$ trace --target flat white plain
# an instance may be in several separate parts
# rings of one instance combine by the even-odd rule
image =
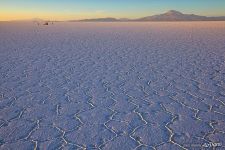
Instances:
[[[225,148],[225,44],[225,22],[163,22],[141,23],[73,23],[59,22],[46,26],[28,22],[0,22],[0,29],[0,149],[86,149],[190,149],[199,148],[206,143],[220,143],[219,148]]]

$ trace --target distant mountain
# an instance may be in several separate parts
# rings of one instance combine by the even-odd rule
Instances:
[[[191,14],[184,14],[180,12],[173,10],[171,10],[163,14],[155,15],[142,18],[136,19],[138,21],[225,21],[225,17],[210,17],[202,16]]]
[[[122,22],[133,21],[131,19],[125,18],[116,19],[118,18],[112,18],[108,17],[110,18],[98,18],[90,19],[76,20],[69,20],[72,22]]]
[[[225,16],[217,17],[211,17],[201,16],[193,14],[184,14],[178,11],[174,10],[171,10],[163,14],[156,15],[144,17],[143,18],[133,19],[121,18],[123,19],[111,18],[97,18],[91,19],[75,20],[71,20],[69,21],[76,22],[132,22],[136,21],[140,22],[149,21],[225,21]]]
[[[78,22],[115,22],[120,21],[118,19],[114,18],[96,18],[92,19],[88,19],[78,20]],[[72,22],[77,20],[71,20]]]

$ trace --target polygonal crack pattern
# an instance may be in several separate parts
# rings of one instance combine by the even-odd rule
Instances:
[[[32,23],[0,23],[0,133],[0,149],[94,149],[115,150],[146,149],[150,150],[187,149],[201,149],[204,143],[222,143],[218,149],[225,149],[225,43],[225,22],[167,23],[121,23],[117,24],[91,23],[67,23],[63,22],[48,26],[38,26]]]

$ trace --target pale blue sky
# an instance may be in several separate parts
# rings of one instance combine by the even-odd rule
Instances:
[[[186,13],[192,13],[200,15],[215,16],[225,16],[225,0],[0,0],[0,20],[21,19],[35,18],[54,19],[58,20],[75,19],[85,18],[106,17],[113,17],[122,18],[126,17],[131,18],[135,18],[142,17],[165,12],[169,10],[177,10]]]

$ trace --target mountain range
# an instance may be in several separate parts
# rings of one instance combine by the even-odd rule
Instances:
[[[138,21],[136,22],[154,21],[225,21],[225,16],[213,17],[201,16],[193,14],[184,14],[178,11],[174,10],[171,10],[167,12],[162,14],[150,16],[145,17],[136,19],[130,19],[126,18],[120,19],[114,18],[108,17],[110,18],[97,18],[91,19],[75,20],[71,20],[69,21],[76,22],[131,22]]]

